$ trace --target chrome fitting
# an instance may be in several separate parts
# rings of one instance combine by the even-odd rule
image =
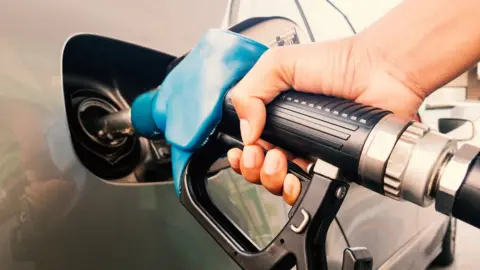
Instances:
[[[468,171],[470,164],[480,151],[480,149],[469,144],[464,144],[452,157],[445,167],[442,174],[440,175],[436,189],[435,199],[436,199],[435,207],[437,211],[447,215],[451,214],[456,195]]]
[[[456,149],[456,142],[446,136],[431,130],[426,126],[420,123],[414,122],[403,132],[395,146],[388,161],[385,172],[384,185],[384,192],[386,196],[398,200],[406,200],[424,207],[429,206],[433,202],[432,193],[432,189],[438,177],[438,173],[445,164],[449,157]]]
[[[398,118],[394,115],[390,114],[381,119],[378,124],[374,127],[366,141],[362,151],[359,163],[359,174],[363,185],[380,193],[382,193],[385,168],[396,143],[409,122]]]
[[[430,130],[419,123],[412,123],[403,133],[397,142],[392,152],[385,170],[384,185],[384,192],[386,196],[397,200],[401,200],[401,181],[407,168],[407,166],[415,146],[420,139]]]

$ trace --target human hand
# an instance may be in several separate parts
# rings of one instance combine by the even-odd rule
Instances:
[[[232,90],[232,101],[240,121],[241,136],[245,146],[243,150],[235,148],[228,151],[228,159],[233,170],[241,174],[247,181],[262,185],[273,194],[282,195],[285,201],[291,205],[296,201],[300,192],[300,182],[293,174],[287,174],[287,158],[305,169],[308,163],[304,160],[293,157],[288,153],[259,139],[265,125],[266,115],[265,104],[270,102],[283,91],[290,89],[339,97],[356,101],[356,102],[389,110],[404,119],[413,119],[427,92],[421,89],[390,61],[382,56],[381,51],[375,51],[354,37],[329,42],[273,48],[267,51],[250,71]],[[268,150],[265,156],[263,150]]]

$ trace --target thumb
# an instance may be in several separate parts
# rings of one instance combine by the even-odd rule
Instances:
[[[242,139],[245,145],[252,144],[259,139],[264,128],[266,119],[266,110],[264,102],[261,99],[253,97],[247,96],[246,97],[242,97],[236,100],[234,104],[238,116],[240,120],[240,130]]]
[[[294,55],[290,52],[294,46],[288,47],[278,47],[272,48],[265,52],[252,69],[247,74],[232,90],[232,102],[240,121],[240,127],[242,139],[245,144],[252,144],[259,139],[265,125],[266,117],[266,111],[265,104],[270,102],[283,91],[287,90],[291,88],[295,62]]]

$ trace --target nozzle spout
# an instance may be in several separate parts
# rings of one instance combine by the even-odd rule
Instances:
[[[98,128],[98,136],[103,138],[107,138],[111,140],[119,137],[133,135],[134,131],[131,120],[131,110],[122,110],[99,118],[95,120],[95,123]]]

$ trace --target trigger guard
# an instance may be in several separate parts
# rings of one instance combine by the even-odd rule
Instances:
[[[220,245],[241,268],[254,270],[267,269],[290,269],[296,265],[298,269],[325,269],[327,265],[325,241],[327,232],[343,202],[345,196],[340,198],[336,196],[336,191],[341,188],[347,192],[349,186],[347,182],[335,180],[319,174],[314,174],[311,180],[301,177],[304,193],[298,200],[298,206],[292,211],[292,215],[279,234],[264,248],[260,249],[229,219],[214,205],[208,195],[205,176],[208,172],[209,167],[220,157],[226,153],[227,147],[212,139],[208,141],[206,145],[193,154],[182,177],[183,185],[180,200],[185,207],[204,228]]]
[[[297,199],[294,204],[291,208],[288,213],[288,217],[290,220],[299,207],[304,197],[310,181],[311,181],[311,177],[306,174],[307,173],[301,173],[304,171],[299,168],[298,168],[300,171],[293,169],[288,170],[293,173],[300,180],[301,190],[300,188],[300,193]]]

